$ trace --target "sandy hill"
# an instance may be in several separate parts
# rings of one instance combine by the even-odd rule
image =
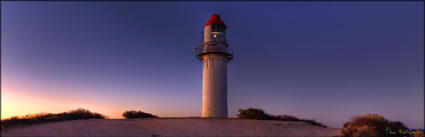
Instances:
[[[190,118],[166,118],[154,119],[148,118],[150,119],[100,119],[78,120],[46,123],[27,126],[10,128],[2,132],[2,136],[289,136],[332,136],[337,135],[340,129],[336,128],[325,128],[302,122],[285,121],[263,120],[233,119],[212,119]]]

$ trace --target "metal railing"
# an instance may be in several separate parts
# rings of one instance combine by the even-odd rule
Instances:
[[[217,46],[209,46],[203,47],[205,46],[200,46],[198,47],[193,49],[197,57],[197,58],[201,60],[203,55],[207,54],[214,53],[226,54],[228,59],[230,60],[233,59],[233,50],[229,48],[225,47]]]

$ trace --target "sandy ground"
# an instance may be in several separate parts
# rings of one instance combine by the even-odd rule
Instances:
[[[324,128],[312,125],[302,122],[282,121],[260,120],[228,119],[212,119],[190,118],[162,118],[160,119],[99,119],[79,120],[56,122],[47,123],[21,127],[10,128],[4,131],[0,131],[2,136],[289,136],[332,136],[337,135],[340,129],[336,128]]]

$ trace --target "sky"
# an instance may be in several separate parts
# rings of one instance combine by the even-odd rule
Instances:
[[[393,121],[400,121],[410,128],[424,128],[424,2],[98,2],[1,2],[1,118],[39,113],[57,113],[79,108],[84,108],[107,115],[111,118],[122,118],[121,114],[127,110],[140,110],[164,117],[176,117],[201,116],[202,90],[202,64],[195,56],[192,49],[202,44],[202,27],[212,14],[219,14],[227,27],[227,41],[234,52],[234,58],[228,65],[228,97],[229,117],[236,117],[238,110],[252,107],[262,109],[271,114],[285,114],[307,119],[313,119],[330,127],[340,128],[354,116],[375,113]]]

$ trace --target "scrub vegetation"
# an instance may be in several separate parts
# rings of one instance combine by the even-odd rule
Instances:
[[[150,114],[151,113],[147,113],[140,111],[130,110],[132,111],[127,111],[122,114],[123,117],[127,119],[140,118],[158,118],[158,116]]]
[[[365,114],[367,115],[354,116],[351,121],[345,123],[342,132],[342,136],[345,137],[425,137],[422,135],[424,135],[422,131],[416,130],[418,131],[411,131],[402,123],[398,121],[390,121],[383,117],[377,114]]]
[[[239,114],[237,114],[238,118],[243,119],[248,119],[265,120],[269,120],[288,121],[297,121],[310,123],[310,124],[326,128],[327,126],[324,125],[314,120],[300,119],[294,116],[286,115],[274,115],[268,114],[261,109],[253,108],[250,108],[246,109],[239,109]]]
[[[78,109],[60,113],[54,114],[50,113],[46,113],[32,114],[19,117],[17,116],[12,117],[2,120],[1,121],[1,128],[2,130],[10,127],[17,126],[31,125],[34,124],[50,122],[57,121],[76,120],[83,119],[104,119],[108,117],[100,113],[92,112],[86,109],[78,108]]]

